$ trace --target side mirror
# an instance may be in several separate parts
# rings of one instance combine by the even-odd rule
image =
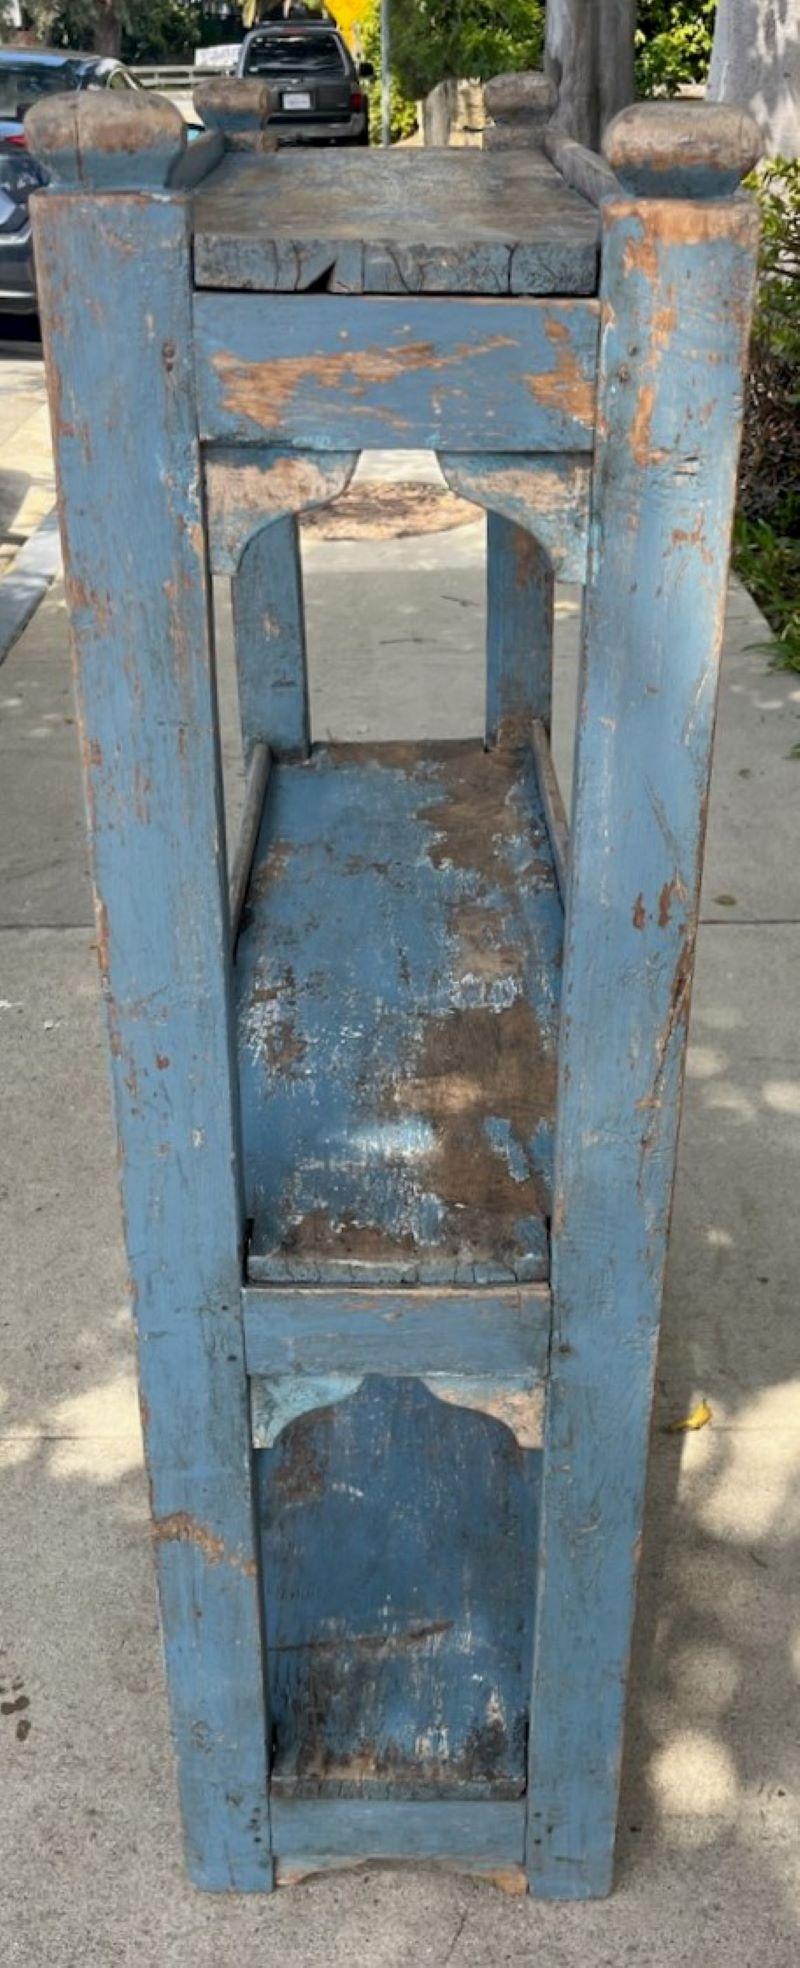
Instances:
[[[373,80],[375,75],[374,65],[371,62],[363,61],[358,64],[358,74],[360,79],[367,80]]]

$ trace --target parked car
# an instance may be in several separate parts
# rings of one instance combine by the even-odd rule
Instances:
[[[29,314],[37,309],[28,203],[31,191],[47,183],[47,174],[28,151],[23,125],[25,114],[42,96],[82,89],[136,90],[141,86],[119,62],[108,58],[66,50],[7,46],[0,48],[0,311]]]
[[[369,105],[361,84],[375,74],[371,63],[356,63],[341,33],[329,23],[292,19],[265,24],[251,31],[242,43],[238,66],[239,76],[262,76],[274,89],[278,105],[268,120],[280,143],[369,144]]]

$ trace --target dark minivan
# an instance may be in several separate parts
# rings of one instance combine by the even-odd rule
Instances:
[[[239,76],[263,77],[274,92],[275,106],[268,122],[280,144],[296,143],[369,144],[369,107],[361,84],[375,72],[369,63],[356,64],[341,33],[327,23],[291,20],[260,26],[249,33],[242,44],[238,66]]]

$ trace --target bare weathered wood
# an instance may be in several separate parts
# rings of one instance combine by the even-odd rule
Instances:
[[[275,101],[275,94],[262,78],[216,77],[198,84],[193,91],[193,104],[198,115],[208,127],[221,133],[228,149],[263,153],[277,151],[277,140],[274,134],[268,132],[266,126]]]
[[[591,480],[591,461],[579,453],[534,455],[472,452],[438,454],[442,472],[452,490],[527,530],[542,547],[558,579],[580,583],[585,581]]]
[[[271,753],[268,744],[257,740],[253,746],[247,772],[244,803],[239,833],[229,876],[229,909],[232,951],[235,952],[239,929],[270,773]]]
[[[643,197],[707,198],[728,196],[758,161],[762,146],[758,126],[748,112],[734,106],[693,101],[655,101],[631,106],[618,115],[605,132],[602,149],[623,188]]]
[[[187,126],[180,112],[167,98],[148,92],[79,91],[43,96],[25,116],[25,129],[29,146],[59,185],[93,188],[99,191],[153,189],[166,185],[187,147]]]
[[[569,829],[561,792],[552,757],[547,724],[536,716],[531,723],[531,743],[541,799],[546,819],[555,868],[562,900],[566,908],[569,864]]]
[[[198,286],[294,293],[309,289],[338,293],[586,294],[597,290],[597,215],[538,151],[486,154],[474,149],[438,151],[413,148],[386,151],[280,152],[272,158],[229,156],[194,199],[195,277]]]
[[[488,116],[493,120],[484,131],[484,147],[490,151],[520,147],[541,148],[546,125],[556,106],[557,92],[551,79],[540,72],[525,71],[495,76],[485,83],[484,102]]]
[[[607,197],[620,194],[620,183],[605,160],[572,139],[555,125],[551,125],[544,133],[544,150],[566,182],[594,205],[600,206]]]
[[[235,575],[247,546],[266,524],[330,503],[346,490],[358,461],[358,452],[321,452],[313,454],[271,447],[216,445],[205,449],[205,478],[209,548],[214,573]]]

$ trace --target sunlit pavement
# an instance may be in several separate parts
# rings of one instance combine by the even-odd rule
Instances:
[[[800,859],[798,843],[800,680],[770,672],[757,644],[765,625],[738,588],[729,615],[665,1329],[659,1372],[623,1786],[616,1894],[603,1905],[541,1906],[452,1874],[414,1868],[335,1874],[265,1900],[202,1897],[187,1884],[182,1868],[153,1587],[81,806],[63,601],[54,590],[0,672],[3,832],[0,884],[0,1022],[5,1070],[0,1488],[2,1636],[0,1722],[3,1877],[0,1953],[5,1968],[238,1968],[241,1963],[455,1968],[660,1967],[795,1968],[798,1958],[798,1540],[800,1184]],[[348,736],[478,731],[484,682],[482,524],[438,536],[340,545],[314,538],[306,550],[315,732]],[[556,753],[568,777],[578,615],[574,593],[559,598]],[[239,765],[226,601],[220,592],[220,676],[231,806],[237,805]],[[664,1423],[687,1414],[704,1395],[714,1418],[699,1434],[664,1434]]]

